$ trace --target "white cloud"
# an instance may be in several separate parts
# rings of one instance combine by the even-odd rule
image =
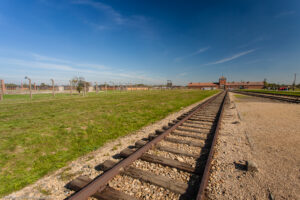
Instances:
[[[118,24],[123,24],[126,20],[120,13],[115,10],[110,6],[100,2],[98,2],[87,0],[76,0],[78,1],[73,1],[74,4],[78,4],[92,6],[94,8],[102,11],[108,16],[115,22]]]
[[[66,63],[70,63],[70,61],[60,59],[51,57],[45,56],[39,54],[33,53],[30,54],[34,57],[34,59],[41,61],[50,61],[57,62]]]
[[[176,62],[180,62],[180,61],[189,57],[191,57],[197,55],[206,51],[211,47],[204,47],[206,48],[202,48],[194,52],[184,56],[178,57],[173,60]]]
[[[60,63],[67,64],[78,67],[88,67],[98,69],[108,69],[109,67],[102,65],[95,64],[81,63],[71,61],[67,60],[65,60],[57,58],[50,57],[34,53],[31,53],[31,54],[35,60],[40,61],[44,61],[54,63]]]
[[[291,15],[293,15],[297,12],[293,11],[284,11],[280,13],[275,16],[275,18],[279,18]]]
[[[250,50],[238,53],[229,57],[225,58],[222,59],[217,61],[206,64],[206,65],[210,65],[219,64],[231,61],[232,60],[236,59],[242,56],[246,55],[255,51],[257,49],[252,49]]]
[[[140,27],[144,27],[143,25],[147,22],[146,18],[144,16],[136,15],[128,16],[124,16],[109,5],[105,4],[101,2],[90,0],[79,0],[71,2],[74,4],[83,5],[94,7],[93,8],[103,12],[109,19],[117,25],[124,25]],[[111,28],[107,25],[99,24],[86,20],[84,20],[85,23],[90,25],[99,30],[109,29]]]
[[[255,44],[259,42],[266,41],[264,40],[269,40],[270,38],[266,36],[261,36],[257,37],[247,43],[244,44],[237,47],[237,48],[241,49],[239,48],[245,48]]]
[[[187,74],[188,73],[184,72],[177,75],[178,76],[186,76]]]
[[[3,78],[11,75],[4,72],[13,70],[17,72],[15,76],[17,80],[29,73],[31,78],[35,77],[41,81],[47,81],[50,76],[55,79],[60,78],[63,83],[68,83],[68,80],[74,76],[81,76],[85,77],[89,81],[114,81],[115,83],[124,82],[138,83],[139,82],[153,84],[161,83],[164,82],[165,78],[158,77],[147,73],[118,69],[114,68],[109,68],[101,65],[95,64],[78,64],[71,61],[63,60],[37,54],[30,54],[30,60],[6,58],[4,57],[0,57],[0,62],[1,66],[12,66],[11,69],[5,67],[5,70],[1,70]],[[45,76],[47,80],[43,80]]]

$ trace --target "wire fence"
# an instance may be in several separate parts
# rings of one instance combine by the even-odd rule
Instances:
[[[186,89],[186,86],[172,86],[169,80],[166,84],[156,85],[147,85],[140,83],[125,83],[109,81],[107,82],[95,82],[81,81],[81,86],[78,81],[71,80],[67,81],[65,80],[61,80],[49,79],[49,82],[45,82],[42,80],[32,80],[28,77],[25,77],[25,80],[20,81],[16,81],[4,80],[5,79],[0,80],[0,100],[4,100],[4,95],[23,94],[29,94],[31,99],[33,94],[51,94],[54,96],[57,94],[81,94],[84,96],[88,93],[93,92],[95,93],[109,91],[138,91],[159,90],[182,89]]]

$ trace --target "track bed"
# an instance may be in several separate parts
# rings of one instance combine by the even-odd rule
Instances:
[[[204,193],[210,167],[213,150],[222,115],[224,105],[227,94],[223,92],[197,106],[188,112],[179,117],[167,126],[150,134],[148,138],[137,141],[134,146],[128,147],[119,153],[120,162],[108,160],[94,167],[99,170],[99,176],[93,180],[86,176],[81,176],[68,183],[67,188],[78,191],[67,199],[85,199],[91,196],[98,199],[131,199],[201,199]]]

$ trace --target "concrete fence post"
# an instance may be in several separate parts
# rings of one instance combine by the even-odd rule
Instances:
[[[4,96],[5,89],[5,85],[4,80],[1,80],[1,90],[0,97],[0,101],[3,100]]]
[[[52,90],[53,98],[55,96],[55,92],[54,81],[55,80],[51,79],[52,85]]]
[[[100,92],[97,90],[99,89],[98,86],[97,82],[95,82],[96,88],[96,93]]]
[[[88,91],[87,92],[88,87],[87,89],[87,83],[85,81],[84,86],[85,92],[84,96],[86,96],[86,95]]]
[[[29,77],[25,76],[25,80],[26,78],[29,82],[29,86],[30,96],[30,100],[32,100],[32,92],[31,83],[31,79]]]
[[[32,90],[31,83],[31,79],[29,79],[29,84],[30,96],[30,100],[32,100]]]
[[[70,79],[70,95],[72,95],[72,81]]]

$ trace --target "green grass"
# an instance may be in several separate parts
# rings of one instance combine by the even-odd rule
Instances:
[[[32,97],[32,101],[40,101],[47,100],[45,101],[52,100],[57,99],[57,100],[61,99],[70,98],[71,96],[69,93],[57,93],[53,98],[52,94],[33,94]],[[11,103],[26,102],[30,102],[30,95],[28,94],[8,94],[4,95],[4,101],[1,101],[0,103]],[[77,93],[73,93],[72,96],[72,98],[81,97],[83,96]],[[89,93],[89,96],[94,95],[96,94],[94,93]]]
[[[216,93],[218,91],[182,90],[169,90],[167,91],[145,91],[125,92],[92,93],[85,97],[77,95],[71,97],[68,94],[58,95],[54,98],[49,95],[34,95],[34,99],[31,102],[26,95],[5,95],[5,100],[0,103],[0,184],[0,197],[34,182],[46,174],[64,166],[70,161],[98,148],[107,142],[116,138],[133,132],[147,125],[163,118],[171,113]],[[70,176],[67,172],[62,178]]]
[[[239,94],[234,94],[235,97],[240,98],[249,98],[247,96]]]
[[[252,92],[256,92],[270,94],[284,94],[289,95],[300,96],[300,91],[283,91],[267,90],[262,90],[264,89],[258,90],[252,90],[244,89],[239,91]]]

